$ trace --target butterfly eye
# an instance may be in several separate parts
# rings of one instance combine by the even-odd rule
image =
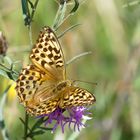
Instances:
[[[57,90],[61,90],[67,86],[67,83],[65,82],[60,83],[57,87]]]
[[[56,92],[56,88],[54,88],[52,92],[55,93]]]

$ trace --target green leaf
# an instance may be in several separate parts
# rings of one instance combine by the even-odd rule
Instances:
[[[75,4],[73,8],[70,12],[71,13],[72,13],[76,12],[79,7],[79,3],[78,0],[74,0]]]
[[[31,133],[30,132],[28,136],[27,134],[27,136],[32,138],[33,137],[36,135],[40,135],[45,133],[45,131],[41,130],[37,130],[39,131],[35,131]]]
[[[58,38],[60,38],[66,34],[66,33],[70,31],[74,28],[80,25],[82,25],[78,23],[78,24],[73,25],[69,27],[69,28],[65,30],[59,35],[58,34]]]
[[[4,59],[7,63],[8,62],[9,65],[13,65],[11,64],[13,63],[10,57],[6,56],[5,55]]]
[[[30,13],[27,0],[21,0],[22,9],[24,22],[26,26],[30,24]]]
[[[47,130],[52,131],[53,128],[41,127],[38,128],[41,129],[42,129],[46,131]]]
[[[59,7],[54,21],[52,29],[53,28],[55,30],[57,30],[60,24],[64,22],[63,21],[65,16],[67,5],[65,1],[63,4],[59,5]]]
[[[0,75],[1,75],[6,78],[9,79],[14,80],[12,81],[16,81],[17,77],[18,76],[13,73],[0,69]]]
[[[9,79],[9,77],[7,73],[8,72],[3,71],[5,70],[0,69],[0,75],[4,76],[4,77]]]
[[[40,127],[40,124],[41,126],[43,122],[44,124],[44,118],[39,118],[41,119],[38,119],[31,129],[31,131],[33,131],[38,128]]]
[[[17,77],[14,73],[8,72],[6,72],[8,76],[8,78],[14,81],[16,81]]]

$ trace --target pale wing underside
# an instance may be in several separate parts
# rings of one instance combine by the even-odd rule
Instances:
[[[24,104],[24,106],[28,106],[30,104],[27,102],[31,101],[35,103],[33,104],[40,103],[41,99],[43,101],[46,99],[46,100],[53,96],[51,91],[53,87],[54,83],[49,79],[49,77],[40,71],[36,66],[32,65],[29,66],[27,66],[24,70],[23,68],[17,81],[16,91],[17,89],[19,100],[20,98],[20,102]],[[45,76],[45,81],[44,79]],[[47,79],[48,77],[48,81]],[[45,96],[45,99],[44,98]]]
[[[42,71],[44,71],[47,75],[53,79],[58,80],[64,80],[65,78],[65,68],[64,59],[60,44],[53,31],[48,27],[44,27],[42,31],[41,30],[37,41],[33,48],[31,53],[30,56],[31,61]]]
[[[60,105],[59,103],[60,108],[66,108],[78,106],[84,106],[88,105],[93,104],[96,100],[95,96],[86,90],[78,87],[76,87],[70,86],[72,87],[68,87],[64,92],[60,100]]]
[[[58,99],[52,99],[54,100],[49,100],[44,102],[38,103],[40,104],[37,104],[33,105],[35,104],[26,107],[27,112],[31,115],[36,116],[38,116],[51,113],[52,112],[57,108],[58,104]]]

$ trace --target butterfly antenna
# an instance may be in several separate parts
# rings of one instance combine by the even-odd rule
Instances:
[[[97,84],[97,83],[90,82],[81,80],[73,80],[73,83],[78,82],[80,82],[90,84],[94,86],[98,85]]]

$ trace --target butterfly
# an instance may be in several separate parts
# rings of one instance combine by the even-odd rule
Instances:
[[[88,105],[93,104],[96,100],[95,96],[86,90],[82,88],[78,87],[73,84],[73,81],[67,79],[66,76],[66,66],[62,49],[58,40],[58,39],[55,34],[51,28],[47,26],[48,27],[45,26],[40,32],[37,40],[36,43],[33,47],[30,55],[30,59],[32,62],[32,64],[27,66],[27,67],[22,69],[20,74],[19,75],[16,86],[16,90],[18,94],[19,100],[24,106],[29,114],[35,116],[52,113],[55,109],[59,108],[64,109],[79,106],[84,106]]]

